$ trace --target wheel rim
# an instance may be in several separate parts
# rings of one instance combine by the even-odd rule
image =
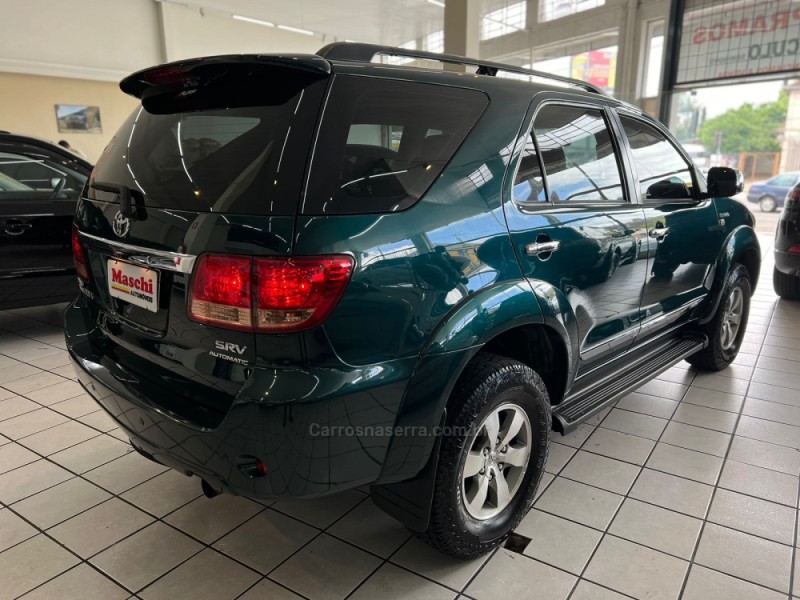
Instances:
[[[767,212],[772,212],[775,207],[775,200],[769,197],[761,199],[761,207],[762,211]]]
[[[521,486],[530,459],[532,443],[532,430],[528,416],[522,408],[515,404],[507,403],[495,408],[481,423],[466,444],[468,451],[461,474],[462,496],[465,509],[470,516],[479,520],[486,520],[500,513],[511,503]]]
[[[734,345],[741,327],[744,310],[744,295],[740,287],[735,287],[731,291],[726,300],[722,321],[721,340],[721,345],[723,350],[730,350]]]

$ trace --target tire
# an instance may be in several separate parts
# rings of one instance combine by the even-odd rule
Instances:
[[[737,355],[746,330],[749,312],[752,289],[748,270],[742,265],[736,265],[729,275],[723,287],[722,298],[714,316],[708,323],[701,327],[700,331],[709,337],[709,345],[699,352],[688,357],[687,362],[700,369],[712,371],[719,371],[730,365]],[[731,331],[732,307],[737,304],[737,296],[741,304],[739,312],[738,326],[735,332]]]
[[[779,297],[786,300],[800,300],[800,277],[785,274],[775,268],[773,272],[773,284],[774,290]]]
[[[483,555],[499,545],[518,524],[530,509],[544,469],[549,447],[551,424],[551,408],[548,394],[543,382],[536,372],[520,362],[489,353],[480,353],[468,366],[453,391],[448,406],[447,430],[442,441],[429,526],[418,537],[443,552],[459,559],[471,559]],[[518,419],[522,420],[518,434],[510,437],[505,451],[495,443],[487,455],[480,447],[488,445],[489,431],[499,431],[498,437],[503,436]],[[508,488],[510,498],[506,504],[497,501],[501,478]],[[514,452],[523,467],[501,463],[504,457],[509,457],[509,450]],[[463,478],[465,469],[473,469],[476,474]],[[485,487],[488,491],[483,497],[479,492]],[[497,422],[492,421],[495,414],[499,416]],[[495,423],[498,427],[492,428],[487,424]]]
[[[775,211],[777,207],[776,201],[774,197],[770,195],[764,195],[759,200],[759,205],[761,212],[771,213]]]

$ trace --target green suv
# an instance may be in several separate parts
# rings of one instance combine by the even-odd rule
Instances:
[[[710,169],[707,182],[669,133],[655,120],[585,83],[494,63],[363,44],[332,44],[315,55],[220,56],[148,68],[123,80],[120,89],[142,101],[105,150],[78,203],[72,246],[81,293],[66,311],[66,340],[79,380],[146,457],[199,479],[208,497],[223,491],[258,498],[315,497],[369,484],[375,502],[434,546],[458,558],[476,557],[500,543],[528,512],[545,465],[552,430],[562,434],[683,358],[701,369],[722,370],[735,358],[744,334],[752,289],[759,275],[760,251],[750,212],[729,197],[742,189],[741,177],[731,169]],[[371,62],[377,54],[449,63],[453,71]]]

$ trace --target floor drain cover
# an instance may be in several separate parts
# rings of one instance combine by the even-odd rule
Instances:
[[[506,549],[516,553],[522,554],[526,547],[531,541],[531,539],[522,535],[512,532],[505,541],[503,545]]]

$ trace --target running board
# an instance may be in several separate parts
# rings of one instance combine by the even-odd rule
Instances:
[[[619,369],[608,372],[601,378],[596,378],[587,385],[581,386],[575,382],[578,388],[553,409],[553,425],[555,430],[563,434],[569,433],[583,421],[600,411],[607,405],[637,388],[682,360],[707,346],[708,340],[704,334],[691,333],[662,342],[648,349],[644,348],[636,349],[639,359],[628,363]]]

